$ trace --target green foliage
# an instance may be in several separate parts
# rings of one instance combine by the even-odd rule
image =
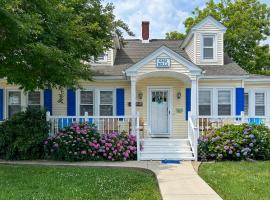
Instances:
[[[12,118],[0,124],[0,158],[5,159],[38,159],[43,158],[44,154],[43,143],[46,138],[47,138],[49,129],[48,124],[46,121],[46,114],[44,111],[36,109],[27,109],[26,111],[15,114]]]
[[[74,122],[70,127],[65,128],[55,135],[48,138],[44,143],[45,150],[47,158],[56,160],[75,161],[103,160],[117,161],[132,160],[136,159],[137,152],[136,143],[136,138],[134,135],[130,134],[119,133],[113,132],[105,134],[99,134],[97,131],[96,126],[92,124],[90,125],[86,123],[79,124]]]
[[[185,34],[181,33],[177,31],[170,31],[172,32],[167,32],[166,35],[165,39],[166,37],[166,39],[175,40],[183,40],[185,38]]]
[[[199,139],[199,157],[203,160],[236,160],[251,159],[255,159],[270,160],[270,129],[263,125],[256,125],[242,124],[240,125],[226,125],[221,128],[212,130],[207,134],[203,136]]]
[[[266,39],[270,34],[270,9],[267,5],[262,3],[258,0],[222,0],[216,4],[214,0],[210,0],[206,3],[206,7],[202,9],[196,8],[193,12],[193,16],[186,19],[184,23],[186,27],[187,32],[196,24],[207,16],[210,15],[222,23],[228,28],[224,37],[224,47],[229,56],[233,58],[241,67],[252,73],[257,73],[261,72],[262,68],[266,66],[270,67],[270,56],[269,45],[260,46],[260,42]]]
[[[121,37],[124,30],[131,35],[133,34],[125,23],[120,20],[115,20],[112,4],[102,5],[100,0],[71,0],[67,1],[51,0],[16,0],[12,1],[8,0],[2,0],[0,3],[0,61],[1,65],[0,72],[0,78],[7,77],[8,83],[20,85],[24,90],[33,90],[37,88],[42,89],[46,87],[65,87],[72,88],[79,85],[79,79],[91,80],[93,73],[89,65],[84,64],[90,62],[101,53],[112,46],[112,42],[115,32]]]

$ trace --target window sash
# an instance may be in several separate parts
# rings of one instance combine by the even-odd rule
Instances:
[[[249,93],[244,93],[244,111],[245,115],[249,115]]]
[[[211,104],[212,102],[212,91],[210,90],[200,90],[199,93],[199,115],[204,116],[210,116],[212,112]]]
[[[232,113],[232,91],[230,90],[218,90],[218,96],[217,94],[218,98],[218,116],[230,116]],[[226,98],[226,94],[230,96],[228,96]]]
[[[114,92],[111,90],[103,90],[99,91],[99,115],[102,116],[113,116],[114,112]]]
[[[15,114],[21,111],[22,109],[22,102],[21,91],[8,91],[8,117],[10,118]],[[11,97],[12,93],[14,95],[12,99]]]
[[[203,53],[203,59],[210,60],[214,59],[214,36],[203,36],[202,41],[203,39],[203,46],[202,51],[203,49],[202,55]],[[209,43],[212,43],[212,45],[208,44],[210,45],[205,44],[208,42],[204,41],[208,39],[209,39],[213,40]],[[208,54],[210,53],[211,55],[206,55],[208,52]],[[213,51],[208,51],[207,53],[207,50],[211,50]]]
[[[265,93],[263,92],[255,92],[255,116],[265,116]]]
[[[88,112],[88,115],[93,116],[94,114],[94,91],[90,90],[82,90],[84,91],[80,91],[80,103],[79,107],[80,111],[80,115],[82,116],[86,113],[84,112]]]
[[[31,107],[40,107],[41,105],[41,93],[40,91],[36,91],[34,92],[29,92],[28,95],[28,106]],[[35,95],[38,94],[36,97],[34,96],[31,97],[31,95]]]

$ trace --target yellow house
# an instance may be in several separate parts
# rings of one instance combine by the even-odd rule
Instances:
[[[4,120],[28,106],[43,106],[49,111],[48,118],[52,124],[52,133],[68,125],[73,121],[86,121],[96,124],[100,132],[115,131],[136,133],[138,142],[143,148],[138,154],[138,159],[145,160],[180,159],[197,160],[197,141],[198,135],[211,128],[220,126],[226,123],[261,123],[270,124],[270,77],[249,74],[234,62],[224,53],[223,38],[226,28],[219,22],[212,17],[208,16],[192,28],[186,38],[181,40],[149,39],[149,22],[142,22],[142,39],[126,40],[123,47],[116,37],[114,47],[98,57],[97,62],[91,65],[96,74],[93,82],[82,81],[81,85],[83,89],[75,91],[68,89],[64,92],[65,97],[63,102],[58,102],[59,91],[49,89],[42,91],[31,92],[26,94],[19,90],[17,86],[7,85],[5,80],[0,80],[0,120]]]

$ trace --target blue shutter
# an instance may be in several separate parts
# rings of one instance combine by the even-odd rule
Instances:
[[[52,90],[50,89],[45,89],[44,92],[44,106],[45,110],[50,112],[51,116],[52,114]]]
[[[186,120],[188,120],[188,112],[191,111],[191,88],[186,88]]]
[[[117,88],[116,91],[116,112],[117,116],[124,116],[125,114],[125,92],[123,88]]]
[[[2,89],[0,89],[0,121],[3,121],[4,119],[4,90]]]
[[[241,115],[241,112],[244,111],[244,88],[236,88],[236,115]]]
[[[67,115],[70,116],[76,116],[76,94],[74,90],[72,89],[68,89],[67,92]]]

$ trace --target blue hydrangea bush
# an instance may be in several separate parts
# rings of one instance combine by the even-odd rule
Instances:
[[[203,136],[199,137],[198,145],[199,159],[204,160],[245,160],[249,159],[260,160],[270,160],[270,132],[269,128],[263,125],[242,124],[240,125],[226,125],[218,129],[213,129]]]
[[[132,134],[121,133],[113,132],[105,134],[99,134],[95,126],[85,123],[81,124],[75,123],[69,127],[65,128],[55,135],[48,138],[44,143],[44,147],[46,154],[46,158],[55,160],[74,161],[106,160],[113,161],[118,161],[133,160],[137,158],[136,137]]]

